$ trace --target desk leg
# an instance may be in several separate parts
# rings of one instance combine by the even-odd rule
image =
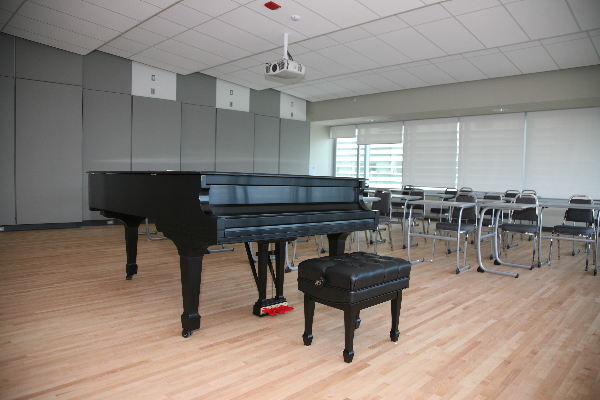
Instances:
[[[483,218],[486,212],[489,208],[484,207],[480,214],[480,217],[478,225],[478,230],[477,237],[478,235],[477,246],[477,251],[478,265],[477,271],[482,273],[485,272],[518,278],[519,274],[497,270],[486,268],[483,262],[481,252],[481,245],[482,241],[485,237],[482,236],[482,232]],[[499,217],[501,213],[498,213],[493,222],[494,231],[489,237],[493,237],[494,243],[493,249],[494,253],[494,258],[499,261],[498,248],[498,231]]]

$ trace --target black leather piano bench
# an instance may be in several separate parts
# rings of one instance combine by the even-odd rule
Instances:
[[[353,347],[354,331],[360,326],[359,310],[387,301],[391,299],[392,328],[391,326],[390,337],[393,342],[397,341],[400,333],[398,329],[399,319],[402,297],[402,290],[408,287],[411,267],[411,263],[403,259],[360,252],[305,260],[298,265],[298,287],[304,294],[305,331],[302,337],[306,346],[311,345],[313,337],[312,330],[315,302],[327,305],[344,311],[345,339],[345,348],[343,352],[344,361],[348,363],[352,362],[354,354]]]

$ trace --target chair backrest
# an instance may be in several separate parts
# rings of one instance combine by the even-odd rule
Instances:
[[[500,194],[492,193],[487,193],[485,194],[484,194],[483,198],[489,200],[502,200],[503,198],[504,197]]]
[[[446,188],[444,194],[452,195],[456,196],[458,194],[458,190],[455,188]]]
[[[506,190],[504,194],[504,198],[509,199],[513,199],[517,197],[520,193],[520,191],[519,190],[509,189],[511,190]]]
[[[476,214],[475,207],[465,208],[462,213],[461,219],[464,221],[475,222],[476,218]],[[454,201],[459,202],[465,202],[476,203],[476,196],[473,194],[468,192],[464,193],[459,193]],[[460,208],[454,207],[452,214],[452,222],[457,222],[460,214]]]
[[[470,187],[462,187],[457,191],[462,192],[473,192],[473,189]]]
[[[414,186],[410,185],[404,185],[402,189],[402,195],[410,195],[411,190],[415,189],[414,188]]]
[[[538,222],[538,218],[537,207],[528,209],[520,210],[515,210],[512,215],[513,220],[523,221]],[[537,196],[533,194],[522,193],[517,195],[515,199],[515,203],[530,204],[538,204]]]
[[[570,208],[566,210],[564,218],[565,222],[579,222],[589,224],[591,225],[594,224],[594,219],[593,210],[586,210],[580,209]],[[569,204],[592,204],[593,202],[589,196],[585,195],[574,195],[569,198]]]
[[[376,190],[374,196],[380,198],[380,200],[373,202],[372,206],[372,210],[375,210],[379,211],[379,215],[385,217],[390,217],[392,212],[391,193],[389,190]]]
[[[525,189],[520,193],[525,194],[532,194],[537,196],[537,192],[535,190],[529,189]]]

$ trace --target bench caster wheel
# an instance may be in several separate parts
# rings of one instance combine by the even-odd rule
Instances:
[[[134,275],[129,275],[129,273],[126,277],[126,280],[132,280],[133,276]]]
[[[182,336],[183,338],[187,338],[189,337],[193,334],[193,330],[191,330],[183,329],[182,332]]]
[[[354,351],[350,351],[344,350],[343,353],[343,357],[345,362],[347,363],[351,363],[353,359],[354,355]]]

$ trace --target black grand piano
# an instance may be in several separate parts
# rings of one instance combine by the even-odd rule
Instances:
[[[283,294],[283,284],[286,242],[301,236],[327,234],[330,255],[343,254],[346,237],[353,231],[375,230],[378,220],[377,212],[369,210],[362,201],[365,185],[362,179],[286,175],[177,171],[155,172],[117,172],[93,171],[89,173],[89,202],[91,210],[100,211],[105,217],[120,219],[124,223],[127,257],[126,278],[131,279],[138,269],[136,262],[138,233],[138,227],[145,218],[152,218],[156,223],[157,230],[173,241],[179,252],[183,303],[182,334],[186,338],[201,326],[198,309],[203,256],[211,245],[219,244],[256,242],[258,253],[257,268],[249,257],[259,297],[252,311],[257,315],[264,315],[265,309],[287,303]],[[269,243],[275,243],[275,271],[272,271],[276,289],[276,298],[266,299],[268,269],[270,262]]]

